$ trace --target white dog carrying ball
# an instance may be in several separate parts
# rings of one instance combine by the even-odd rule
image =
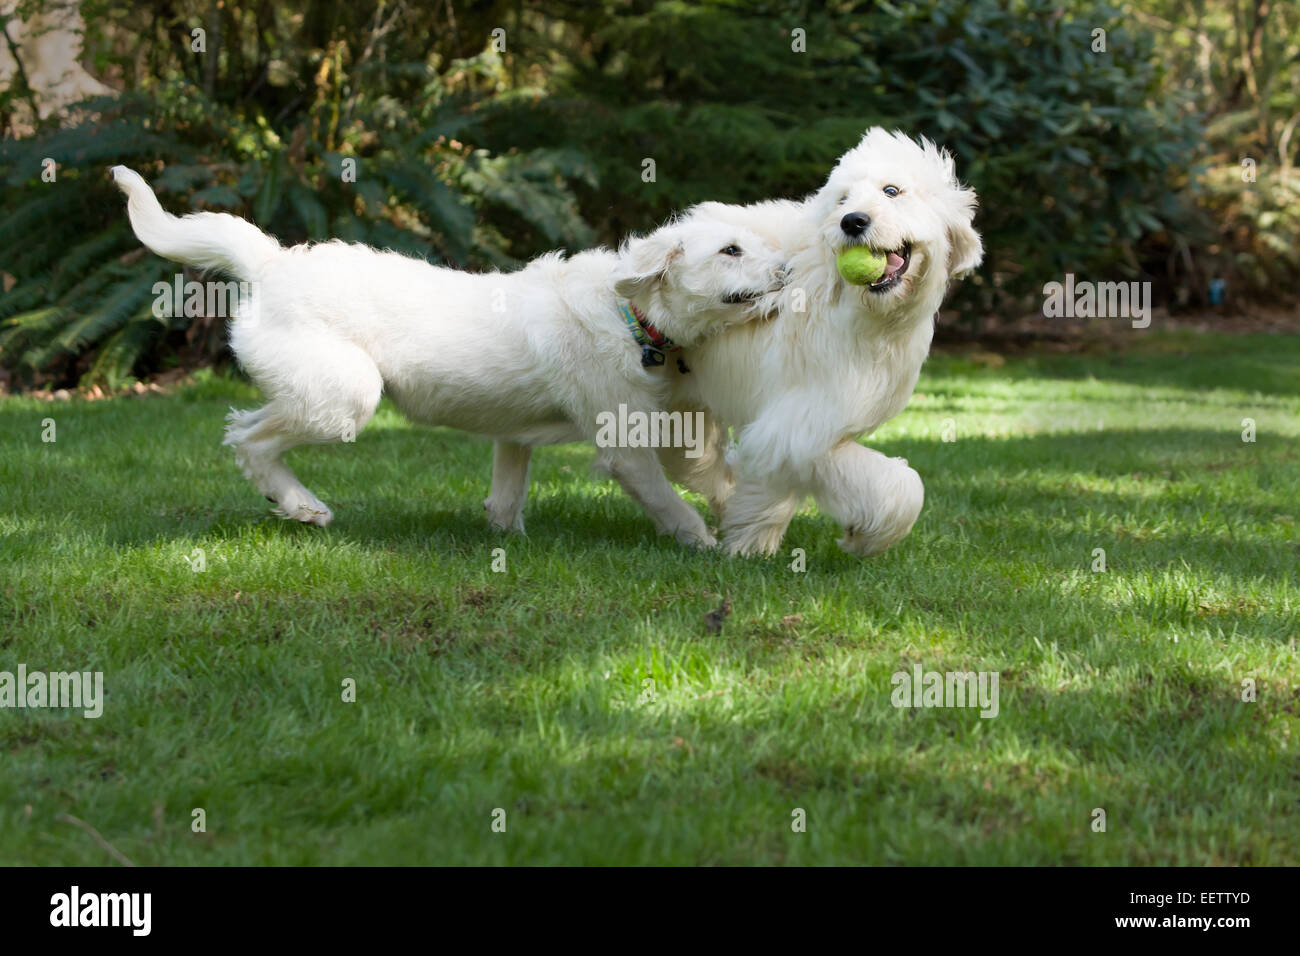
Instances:
[[[953,278],[976,267],[982,258],[982,241],[972,225],[977,195],[957,181],[952,157],[928,141],[916,142],[902,134],[874,127],[837,163],[823,188],[802,202],[776,201],[741,207],[708,202],[690,211],[687,222],[727,222],[757,233],[781,252],[790,269],[775,320],[733,326],[699,342],[689,353],[690,375],[674,376],[674,408],[708,410],[716,446],[730,425],[737,443],[725,461],[719,447],[695,461],[668,449],[660,455],[672,476],[705,496],[721,515],[724,546],[731,554],[773,554],[797,508],[808,495],[843,527],[842,548],[854,554],[871,554],[889,547],[910,532],[925,499],[920,475],[905,462],[865,447],[857,441],[899,413],[909,401],[932,338],[935,315]]]

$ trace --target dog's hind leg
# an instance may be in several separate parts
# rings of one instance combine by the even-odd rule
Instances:
[[[276,503],[276,512],[297,521],[325,526],[334,518],[330,509],[305,487],[281,459],[283,454],[297,445],[353,441],[375,411],[382,389],[382,378],[371,360],[359,349],[344,343],[333,343],[305,365],[313,371],[309,382],[299,378],[287,383],[264,408],[245,412],[231,411],[224,444],[234,446],[237,463],[262,494]],[[258,383],[281,381],[268,374],[266,369],[258,369]],[[340,350],[353,349],[355,354],[340,356]]]
[[[640,504],[651,518],[660,534],[671,534],[681,544],[704,548],[716,546],[716,541],[700,516],[674,489],[664,473],[653,448],[621,448],[617,449],[603,449],[596,466],[614,478],[632,498]]]
[[[232,411],[224,443],[234,447],[237,462],[245,475],[261,493],[276,504],[276,513],[303,522],[323,526],[329,524],[333,516],[329,508],[306,488],[280,457],[291,448],[323,439],[306,436],[297,426],[294,419],[281,413],[273,404],[251,413]]]
[[[242,412],[232,412],[224,444],[235,446],[235,460],[244,474],[262,494],[275,503],[277,514],[305,523],[327,525],[335,516],[322,501],[309,491],[281,458],[292,446],[308,444],[312,440],[295,431],[291,423],[268,406],[262,410],[265,414],[251,424],[239,418]]]
[[[529,446],[498,439],[494,444],[493,474],[490,495],[484,502],[490,524],[498,530],[524,532],[522,511],[529,492],[529,467],[532,450]]]

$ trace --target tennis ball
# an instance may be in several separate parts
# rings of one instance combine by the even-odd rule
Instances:
[[[877,255],[865,246],[854,246],[841,251],[836,258],[836,263],[839,273],[847,282],[857,285],[866,285],[876,281],[884,275],[888,258],[884,255]]]

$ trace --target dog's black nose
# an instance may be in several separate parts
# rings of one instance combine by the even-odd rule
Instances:
[[[844,215],[840,222],[841,230],[847,235],[855,238],[863,234],[871,224],[871,218],[863,212],[852,212]]]

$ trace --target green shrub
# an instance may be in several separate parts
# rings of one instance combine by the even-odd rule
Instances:
[[[217,210],[242,215],[287,243],[341,237],[460,267],[512,267],[545,248],[590,246],[595,236],[577,213],[570,182],[594,183],[591,166],[575,151],[546,149],[498,155],[465,144],[476,120],[431,71],[411,106],[362,100],[353,123],[331,144],[311,135],[307,122],[297,125],[287,142],[265,124],[223,108],[181,78],[132,95],[87,104],[80,121],[34,138],[6,141],[0,149],[0,173],[6,180],[5,210],[0,217],[0,256],[11,288],[0,297],[0,360],[26,382],[49,380],[119,385],[135,372],[168,361],[211,361],[224,350],[223,328],[209,317],[158,317],[152,312],[154,282],[172,277],[181,267],[146,254],[127,226],[122,199],[106,174],[109,164],[130,164],[146,175],[170,211]],[[499,69],[499,62],[484,58],[454,65],[458,69]],[[41,178],[47,156],[58,163],[53,183]]]
[[[688,203],[708,199],[743,202],[812,192],[823,182],[833,162],[873,124],[931,137],[957,154],[959,174],[980,192],[978,222],[990,254],[979,278],[963,286],[954,305],[968,311],[990,310],[1034,297],[1046,281],[1068,271],[1106,277],[1144,273],[1139,241],[1150,233],[1195,234],[1198,222],[1183,193],[1201,137],[1199,120],[1163,89],[1164,76],[1149,31],[1131,28],[1121,10],[1103,3],[1038,0],[834,4],[805,16],[786,3],[684,3],[671,0],[637,7],[642,13],[593,22],[591,29],[560,34],[561,57],[572,69],[556,75],[554,96],[533,107],[554,116],[552,124],[514,120],[491,139],[498,144],[526,129],[538,132],[526,145],[579,141],[598,168],[600,193],[583,193],[583,213],[602,235],[644,226]],[[641,182],[642,161],[656,159],[657,182]],[[795,28],[805,30],[806,53],[793,52]],[[1106,52],[1093,52],[1095,28],[1105,29]]]
[[[139,251],[105,171],[111,163],[131,163],[153,181],[170,210],[221,209],[244,215],[287,242],[341,236],[468,268],[510,267],[548,248],[576,249],[652,228],[675,210],[704,199],[741,202],[810,193],[867,126],[880,124],[931,137],[957,154],[960,175],[982,195],[978,223],[990,252],[979,276],[959,287],[951,306],[967,315],[1035,308],[1043,283],[1069,272],[1092,278],[1144,277],[1176,285],[1220,267],[1209,251],[1218,240],[1206,209],[1258,228],[1251,250],[1232,245],[1225,260],[1260,284],[1294,278],[1295,231],[1288,192],[1259,190],[1253,198],[1218,191],[1196,165],[1207,157],[1202,119],[1166,71],[1155,28],[1126,9],[1091,0],[990,0],[794,3],[728,0],[661,0],[408,5],[320,0],[305,17],[291,4],[144,0],[130,7],[86,3],[88,55],[129,90],[121,99],[87,104],[76,119],[0,145],[0,279],[0,362],[26,381],[117,381],[172,363],[220,355],[223,329],[209,320],[159,319],[149,313],[151,282],[177,269]],[[196,57],[180,39],[202,24],[213,30],[212,53]],[[58,184],[41,181],[41,160],[58,161]],[[0,119],[23,89],[0,90]],[[504,28],[507,51],[491,52],[492,31]],[[342,176],[345,161],[357,162],[355,183]],[[1106,51],[1094,51],[1096,29],[1105,29]],[[644,181],[645,159],[655,160],[654,182]]]

